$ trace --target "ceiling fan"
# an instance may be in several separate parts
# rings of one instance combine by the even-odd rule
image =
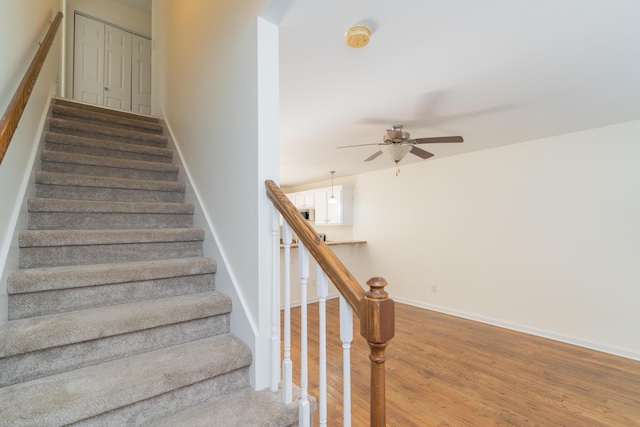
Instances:
[[[366,162],[374,160],[384,152],[397,164],[409,153],[413,154],[423,159],[427,159],[435,155],[416,146],[419,144],[438,143],[462,143],[464,139],[460,136],[449,136],[439,137],[419,138],[411,139],[409,132],[403,131],[403,125],[392,125],[384,134],[382,143],[378,143],[362,144],[337,147],[340,149],[360,146],[379,145],[384,147],[364,160]]]

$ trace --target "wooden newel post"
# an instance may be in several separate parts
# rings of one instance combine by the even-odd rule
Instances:
[[[366,283],[370,288],[360,305],[361,334],[368,342],[370,349],[371,371],[371,412],[370,425],[374,427],[386,427],[385,375],[385,349],[389,341],[393,338],[395,329],[395,314],[394,301],[390,299],[384,288],[387,284],[386,280],[381,277],[373,277]]]

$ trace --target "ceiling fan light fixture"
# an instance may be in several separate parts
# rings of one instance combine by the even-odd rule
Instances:
[[[361,48],[365,46],[369,43],[371,31],[367,26],[361,25],[357,25],[348,29],[346,35],[346,43],[349,47],[354,48]]]
[[[390,145],[383,147],[382,150],[391,160],[397,163],[403,159],[411,150],[411,146],[407,145],[399,144],[390,144]]]
[[[410,138],[409,132],[403,130],[403,125],[394,125],[385,131],[385,133],[383,136],[383,143],[399,143],[408,141]]]

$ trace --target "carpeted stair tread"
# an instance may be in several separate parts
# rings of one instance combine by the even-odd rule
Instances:
[[[69,186],[90,187],[125,189],[147,190],[171,192],[185,192],[185,184],[180,182],[156,181],[140,180],[106,177],[96,177],[84,175],[79,175],[41,171],[36,173],[36,184]]]
[[[173,155],[173,151],[168,149],[116,142],[105,141],[82,136],[69,135],[61,133],[45,132],[45,141],[49,150],[86,154],[96,156],[103,156],[126,159],[141,160],[151,162],[171,163]]]
[[[103,126],[122,128],[133,130],[140,132],[146,132],[156,134],[163,134],[163,126],[160,124],[142,120],[138,120],[138,118],[123,117],[85,109],[53,104],[52,107],[52,113],[53,117],[80,121]]]
[[[263,427],[281,427],[297,425],[298,417],[298,402],[294,399],[291,404],[283,404],[281,392],[273,392],[269,390],[255,391],[245,388],[231,393],[227,393],[223,397],[212,402],[193,407],[166,418],[155,420],[146,426],[151,427],[173,427],[178,426],[201,427],[236,427],[240,426]]]
[[[91,111],[116,117],[122,117],[142,121],[146,121],[152,123],[159,123],[160,119],[156,117],[120,110],[79,102],[74,100],[59,98],[55,98],[52,104],[75,108],[87,111]]]
[[[13,320],[59,313],[175,296],[207,292],[215,290],[215,278],[216,264],[212,259],[196,258],[163,259],[162,261],[148,261],[47,267],[17,270],[8,276],[8,319]]]
[[[170,214],[193,214],[194,210],[193,204],[179,203],[160,203],[138,202],[119,202],[78,200],[35,198],[28,199],[28,208],[29,212],[63,212],[72,213],[76,212],[89,213],[138,213],[159,214],[163,213]]]
[[[108,337],[161,326],[193,320],[231,312],[231,299],[213,290],[212,292],[157,299],[140,302],[110,306],[10,321],[0,325],[0,342],[4,343],[0,349],[0,357],[4,357]]]
[[[193,224],[193,216],[194,208],[193,204],[177,203],[121,202],[47,198],[29,198],[28,203],[29,220],[29,230],[78,229],[92,230],[103,229],[112,229],[191,228]]]
[[[135,229],[131,230],[30,230],[22,231],[19,235],[19,248],[36,247],[50,247],[73,246],[127,244],[136,243],[151,243],[185,241],[202,241],[204,237],[204,230],[200,229]]]
[[[107,362],[197,340],[230,333],[230,313],[221,313],[210,316],[177,323],[173,323],[147,329],[136,330],[127,333],[102,337],[98,339],[86,341],[24,353],[0,359],[0,387],[4,387]]]
[[[179,166],[169,163],[150,162],[88,155],[47,150],[43,150],[41,156],[41,160],[45,162],[51,162],[92,166],[107,167],[122,169],[133,169],[137,170],[161,172],[169,174],[178,174],[179,170]]]
[[[142,145],[160,148],[166,148],[168,140],[166,136],[115,128],[84,123],[70,120],[55,118],[50,118],[48,122],[50,132],[54,132],[75,135],[83,135],[91,138],[116,142],[130,143],[136,145]]]
[[[166,228],[156,229],[72,230],[29,230],[21,232],[18,239],[20,248],[19,257],[19,265],[20,269],[47,267],[142,261],[181,258],[202,257],[204,232],[200,229],[181,228],[177,229]]]
[[[41,171],[36,173],[36,197],[45,198],[103,201],[126,201],[176,203],[183,203],[185,199],[185,184],[181,182],[160,180],[149,180],[113,177],[109,176],[95,176]]]
[[[216,272],[216,262],[208,258],[195,257],[178,259],[144,261],[58,267],[49,267],[18,270],[9,275],[7,282],[9,294],[18,294],[103,285],[117,283],[125,283],[175,277],[209,274]]]
[[[138,355],[10,386],[0,389],[0,418],[4,425],[16,427],[25,426],[65,425],[120,408],[173,391],[246,366],[251,363],[251,354],[248,347],[233,335],[225,334],[162,349]]]

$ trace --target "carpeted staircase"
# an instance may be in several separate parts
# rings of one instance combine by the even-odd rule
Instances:
[[[53,101],[41,159],[41,169],[35,177],[36,197],[28,201],[29,230],[20,233],[20,269],[8,278],[9,322],[0,326],[0,426],[58,426],[62,425],[103,426],[286,426],[297,424],[297,405],[281,405],[280,393],[254,392],[249,385],[248,372],[252,357],[248,347],[228,331],[232,300],[214,290],[215,261],[202,257],[204,230],[193,228],[194,205],[184,203],[185,184],[178,182],[178,172],[161,123],[156,119],[57,99]]]

